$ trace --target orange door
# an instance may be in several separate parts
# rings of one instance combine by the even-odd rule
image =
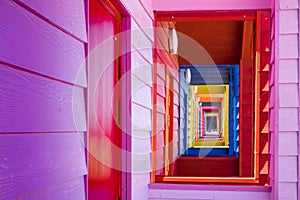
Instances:
[[[89,8],[89,40],[88,75],[88,165],[88,199],[91,200],[99,199],[112,200],[120,199],[121,195],[121,138],[122,138],[120,114],[120,97],[114,94],[114,90],[119,80],[120,75],[119,64],[119,60],[115,58],[120,48],[120,42],[118,38],[113,36],[119,32],[121,28],[121,22],[116,15],[110,14],[113,12],[109,12],[96,0],[91,0]],[[122,93],[118,90],[117,94]]]

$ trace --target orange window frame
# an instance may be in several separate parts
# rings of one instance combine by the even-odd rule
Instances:
[[[270,10],[261,10],[257,11],[243,11],[217,12],[212,11],[202,12],[155,12],[155,28],[158,21],[186,21],[209,20],[224,20],[253,21],[257,23],[256,30],[257,33],[255,41],[255,54],[255,59],[252,63],[255,65],[252,69],[255,74],[255,85],[252,89],[256,91],[262,90],[260,82],[262,76],[260,73],[265,66],[269,66],[270,48],[270,25],[266,24],[270,22]],[[253,176],[219,177],[190,177],[168,176],[156,176],[156,111],[155,106],[157,102],[156,96],[157,92],[157,62],[158,52],[157,45],[158,41],[155,32],[154,49],[153,92],[153,120],[152,125],[153,129],[152,136],[152,164],[151,181],[152,183],[159,182],[182,183],[209,183],[232,184],[260,184],[259,164],[260,138],[260,133],[262,129],[261,124],[259,123],[261,112],[260,97],[260,93],[257,91],[253,99],[253,124],[251,125],[254,130],[253,147],[251,150],[255,154],[251,160],[254,170]],[[242,160],[239,163],[239,168],[241,171]],[[240,142],[240,151],[243,147],[241,141]],[[241,59],[241,67],[243,67],[243,63]],[[239,156],[241,158],[241,151]],[[245,50],[243,45],[243,51]]]

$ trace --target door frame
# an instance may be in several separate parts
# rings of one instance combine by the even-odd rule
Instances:
[[[131,174],[131,133],[131,119],[128,112],[127,106],[131,104],[131,76],[129,72],[131,71],[131,34],[129,30],[131,29],[130,14],[120,0],[97,0],[114,18],[121,22],[121,27],[120,33],[126,33],[121,35],[121,52],[120,73],[121,71],[120,77],[124,76],[122,79],[121,88],[122,86],[121,94],[122,92],[121,105],[121,117],[122,121],[121,132],[122,136],[121,140],[122,152],[121,157],[122,161],[121,184],[120,188],[121,194],[121,198],[125,200],[131,199],[131,181],[132,183]],[[89,27],[90,23],[89,18],[89,10],[90,0],[85,1],[86,21],[86,29],[88,35],[89,33]],[[85,53],[87,59],[89,53],[89,45],[88,41],[85,45]],[[86,191],[88,194],[88,173],[85,178],[85,185]],[[85,102],[88,102],[88,95],[86,89],[85,96]],[[88,141],[87,143],[86,154],[86,158],[88,158]],[[86,141],[90,140],[89,139],[88,131],[87,129]],[[86,60],[86,66],[89,66],[88,59]],[[88,107],[86,103],[86,111],[88,114]],[[89,67],[86,67],[87,75]],[[88,167],[88,159],[86,159],[86,163]],[[86,198],[88,195],[86,193]]]

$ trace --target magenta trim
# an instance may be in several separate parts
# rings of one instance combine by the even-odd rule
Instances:
[[[202,0],[201,3],[197,0],[185,0],[184,2],[181,0],[153,0],[153,9],[156,11],[183,11],[216,10],[250,10],[254,9],[255,10],[270,9],[272,1],[270,0],[261,0],[257,1],[253,0],[242,0],[244,1],[236,0],[217,0],[213,1],[209,0]]]
[[[130,17],[128,13],[127,16],[122,16],[122,61],[121,59],[122,65],[122,74],[125,78],[122,82],[122,106],[121,104],[122,110],[122,119],[125,119],[122,124],[122,171],[122,199],[126,200],[130,200],[132,195],[131,192],[132,183],[131,174],[131,151],[132,147],[131,142],[132,138],[131,137],[131,113],[128,113],[130,109],[128,106],[131,105],[131,77],[130,73],[131,69],[131,36],[130,32],[131,28]],[[125,8],[123,4],[122,5],[123,11],[127,12]]]
[[[299,66],[300,62],[300,58],[299,54],[300,50],[300,19],[300,14],[298,14],[298,101],[299,103],[300,97],[300,84],[299,80],[300,74]],[[298,193],[298,200],[300,196],[300,165],[300,138],[298,135],[298,189],[297,187]],[[298,110],[298,131],[300,127],[300,113]],[[298,13],[300,12],[300,6],[299,8],[300,2],[300,0],[298,0]]]
[[[274,45],[275,43],[274,54],[275,57],[274,66],[274,115],[274,137],[273,135],[274,143],[274,166],[272,166],[274,169],[274,185],[272,185],[273,189],[272,191],[273,195],[273,200],[278,200],[279,196],[278,191],[278,159],[279,161],[278,152],[278,148],[279,144],[278,140],[279,134],[279,9],[280,11],[279,4],[279,0],[275,0],[274,3],[274,18],[275,16],[274,24],[275,38]]]
[[[230,185],[213,185],[205,184],[207,185],[185,184],[173,184],[157,183],[153,183],[155,184],[150,184],[148,185],[149,189],[155,189],[174,190],[197,190],[216,191],[244,191],[263,192],[271,192],[272,188],[269,186],[250,186]]]

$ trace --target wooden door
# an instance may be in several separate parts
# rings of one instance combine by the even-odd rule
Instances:
[[[114,90],[119,80],[120,74],[119,66],[120,60],[116,58],[121,43],[119,38],[113,36],[119,32],[121,28],[121,19],[117,13],[114,14],[111,9],[109,13],[105,7],[96,0],[91,0],[89,8],[89,39],[88,78],[88,199],[94,200],[98,199],[113,200],[120,199],[121,195],[121,140],[122,138],[120,112],[120,97],[114,94]],[[121,90],[116,93],[121,95]]]

